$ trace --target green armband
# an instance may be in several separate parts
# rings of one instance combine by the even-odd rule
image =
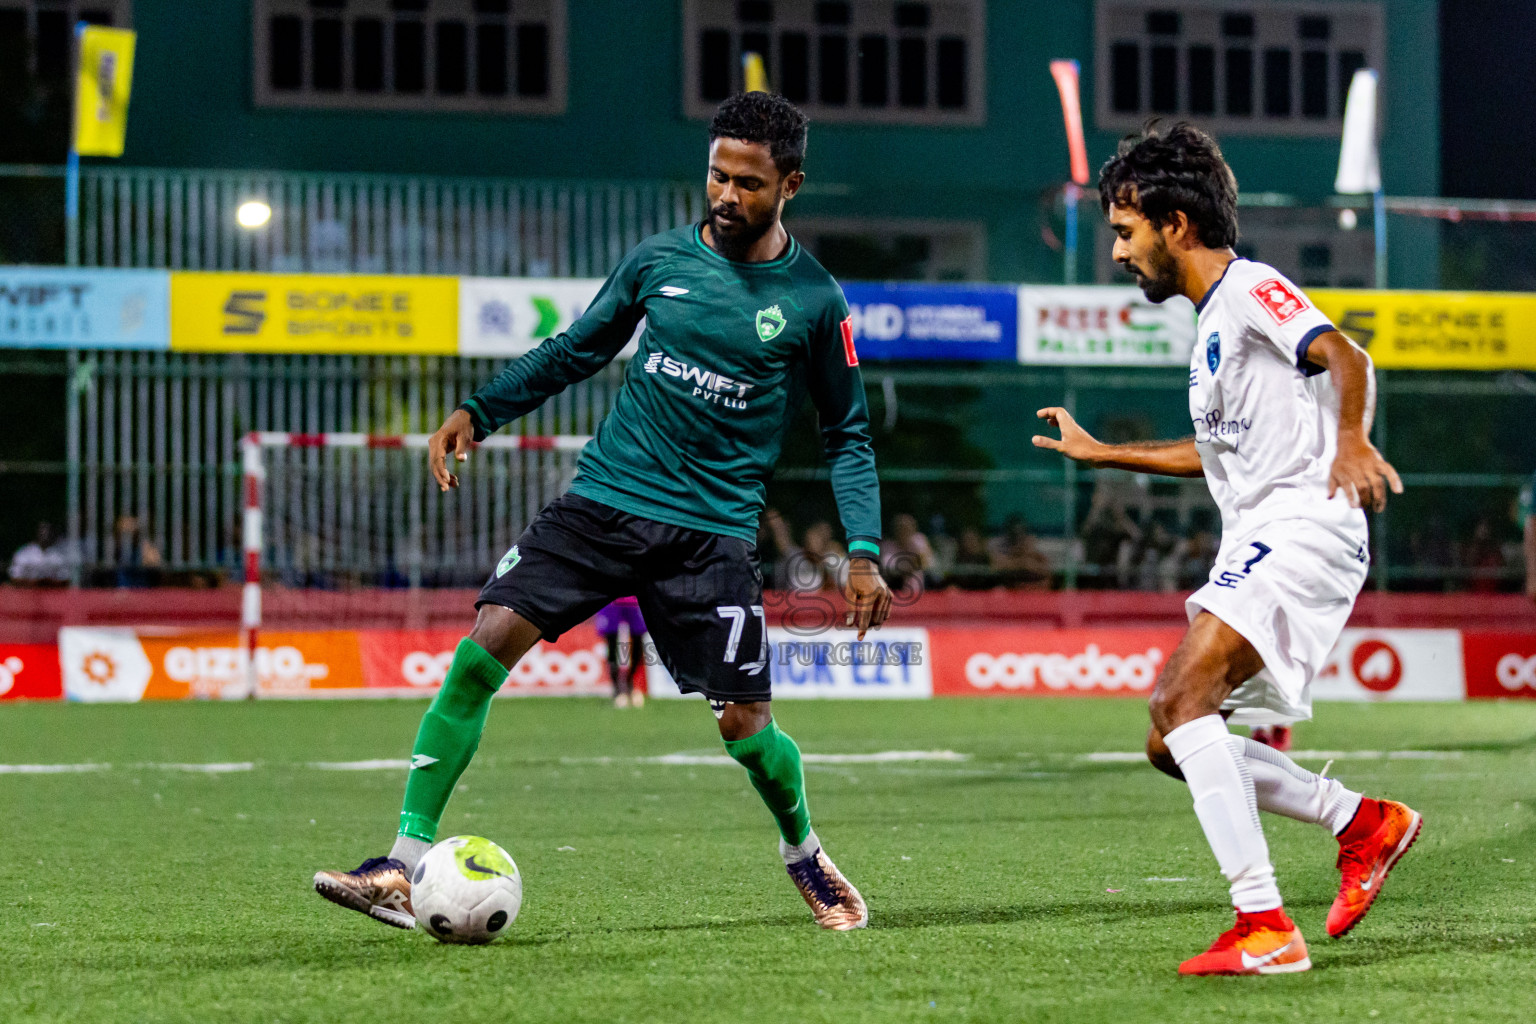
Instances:
[[[864,557],[878,561],[880,553],[879,546],[871,541],[856,540],[849,543],[848,548],[850,558],[855,557]]]

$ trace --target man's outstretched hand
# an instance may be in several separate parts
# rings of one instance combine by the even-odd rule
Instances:
[[[893,597],[892,593],[880,574],[878,565],[869,559],[854,558],[850,560],[844,594],[848,608],[846,623],[858,630],[858,640],[862,642],[868,629],[881,627],[891,611]]]
[[[1330,472],[1328,498],[1342,491],[1349,500],[1352,507],[1381,512],[1386,506],[1388,493],[1403,494],[1403,485],[1398,474],[1368,439],[1359,433],[1340,431],[1338,451]]]
[[[469,414],[464,409],[456,409],[448,417],[443,424],[428,440],[430,470],[442,493],[458,486],[458,477],[447,467],[447,455],[451,451],[456,462],[466,462],[474,440],[474,428]]]
[[[1103,446],[1076,422],[1066,409],[1058,407],[1049,407],[1038,410],[1037,416],[1061,431],[1060,440],[1048,436],[1036,435],[1031,439],[1036,447],[1059,452],[1065,456],[1079,462],[1095,462],[1101,455]]]

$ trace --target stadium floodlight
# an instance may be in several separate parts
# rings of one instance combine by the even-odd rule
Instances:
[[[236,213],[237,223],[243,228],[249,230],[255,230],[265,226],[271,220],[272,210],[269,204],[261,200],[253,199],[242,202],[238,207]]]

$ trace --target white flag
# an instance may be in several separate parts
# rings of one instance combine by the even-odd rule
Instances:
[[[1360,69],[1354,73],[1347,96],[1341,149],[1334,190],[1341,194],[1375,193],[1381,186],[1376,132],[1378,72],[1370,69]]]

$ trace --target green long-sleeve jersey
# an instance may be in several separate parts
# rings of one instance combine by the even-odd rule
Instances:
[[[766,263],[733,262],[707,246],[697,224],[649,237],[627,255],[577,323],[513,362],[465,403],[479,439],[527,413],[571,384],[589,377],[617,356],[644,318],[646,326],[616,402],[579,458],[571,492],[648,519],[754,541],[768,477],[776,464],[790,420],[808,393],[816,407],[842,525],[849,540],[877,541],[880,534],[879,494],[868,424],[868,410],[843,293],[831,275],[792,238],[784,255]]]

